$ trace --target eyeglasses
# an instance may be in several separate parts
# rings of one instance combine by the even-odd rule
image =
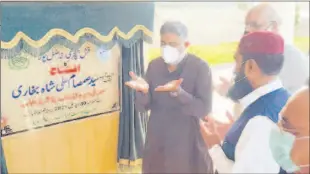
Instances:
[[[246,24],[245,28],[246,30],[249,29],[257,29],[261,28],[261,25],[258,24],[254,22],[253,22]]]
[[[284,131],[289,132],[295,135],[298,135],[299,132],[296,130],[297,129],[293,127],[287,118],[282,116],[283,115],[279,115],[279,119],[278,123],[280,130]]]
[[[276,21],[271,21],[266,25],[262,25],[255,22],[251,22],[247,24],[246,24],[245,28],[246,30],[251,29],[260,29],[264,27],[265,26],[266,26],[265,29],[266,30],[270,28],[271,26],[272,25],[276,23]]]

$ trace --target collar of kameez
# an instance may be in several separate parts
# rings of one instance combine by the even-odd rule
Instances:
[[[183,68],[185,63],[188,56],[187,52],[185,52],[183,57],[181,61],[177,64],[177,67],[178,69],[182,69]]]
[[[182,71],[188,56],[187,52],[186,54],[184,54],[183,58],[181,60],[176,66],[177,66],[176,70],[170,72],[169,70],[168,70],[171,74],[173,72],[177,72],[181,73]],[[167,66],[168,68],[168,65]]]
[[[247,95],[241,99],[240,100],[240,104],[244,107],[242,108],[247,108],[250,104],[254,103],[256,100],[265,95],[283,87],[283,85],[280,79],[277,79],[273,81],[256,89],[252,92]]]

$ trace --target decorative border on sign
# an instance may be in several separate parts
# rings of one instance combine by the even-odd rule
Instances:
[[[112,40],[109,42],[103,43],[95,37],[89,34],[85,34],[87,35],[82,36],[77,43],[73,43],[65,38],[57,35],[50,39],[47,44],[39,48],[34,48],[28,45],[24,40],[20,40],[20,42],[14,47],[10,49],[1,49],[1,59],[11,59],[19,55],[23,52],[29,54],[34,57],[38,57],[42,56],[47,52],[51,50],[55,45],[60,45],[73,51],[79,50],[84,43],[88,42],[97,46],[104,46],[106,50],[110,50],[117,43],[116,39]],[[121,40],[117,41],[122,45],[124,45]],[[135,40],[136,39],[130,39],[131,42]],[[138,35],[138,31],[136,35]]]
[[[104,36],[95,30],[91,28],[83,28],[78,31],[73,35],[66,31],[62,29],[56,28],[49,31],[40,39],[36,41],[31,39],[31,38],[24,33],[22,32],[18,32],[12,40],[8,42],[1,41],[1,49],[9,49],[13,48],[18,45],[22,39],[25,43],[34,48],[39,48],[45,45],[49,42],[49,40],[55,36],[61,36],[74,43],[78,43],[81,37],[85,35],[90,34],[92,35],[102,42],[106,43],[112,41],[115,37],[116,36],[125,40],[129,40],[134,36],[136,32],[141,31],[142,31],[144,35],[150,38],[152,37],[152,32],[144,26],[142,25],[136,25],[126,34],[119,29],[118,27],[114,27],[110,32],[108,35]]]
[[[36,130],[39,129],[53,126],[61,124],[63,124],[71,122],[78,121],[84,119],[88,119],[94,117],[102,116],[108,114],[114,113],[116,112],[120,112],[120,109],[112,109],[112,110],[104,112],[91,115],[88,115],[80,117],[73,119],[63,121],[59,122],[57,122],[50,124],[42,126],[35,127],[30,129],[25,129],[18,131],[6,134],[1,134],[1,138],[18,134],[27,132],[32,130]]]

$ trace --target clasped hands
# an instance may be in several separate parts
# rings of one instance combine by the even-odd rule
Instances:
[[[130,71],[129,74],[131,78],[131,80],[127,82],[125,82],[125,86],[126,85],[131,88],[137,91],[142,92],[145,94],[147,94],[149,90],[149,85],[143,78],[136,76],[136,74],[134,72]],[[180,79],[171,81],[167,83],[166,84],[161,86],[157,86],[154,90],[158,92],[174,92],[178,90],[180,86],[183,81],[183,80],[181,77]]]
[[[215,145],[219,145],[224,139],[231,126],[233,123],[233,119],[232,115],[228,112],[226,112],[226,115],[229,121],[228,123],[224,123],[216,120],[210,116],[211,115],[205,117],[205,121],[200,120],[200,131],[204,140],[205,144],[209,147],[207,148],[211,148]]]

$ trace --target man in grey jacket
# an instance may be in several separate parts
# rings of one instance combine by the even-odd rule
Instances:
[[[299,50],[294,46],[289,44],[285,44],[284,55],[284,64],[279,76],[284,86],[289,92],[293,93],[298,90],[302,86],[303,86],[309,76],[309,59]],[[244,35],[250,32],[259,31],[269,31],[277,33],[279,32],[279,28],[281,25],[281,20],[278,14],[274,8],[268,4],[261,4],[253,7],[247,14],[245,20],[245,30]],[[231,82],[224,78],[221,78],[222,83],[214,89],[221,95],[226,95],[229,87],[231,86]],[[235,111],[234,116],[238,117],[242,109],[237,105],[234,109]]]

